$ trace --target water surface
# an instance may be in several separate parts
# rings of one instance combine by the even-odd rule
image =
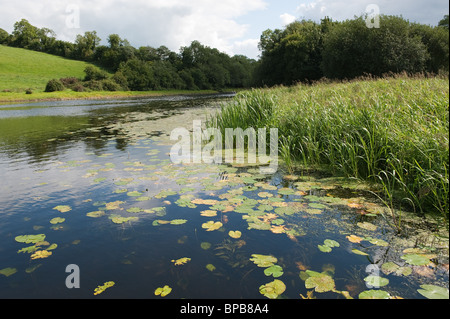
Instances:
[[[285,288],[278,298],[334,298],[357,297],[364,291],[382,290],[391,297],[424,298],[418,291],[421,285],[427,284],[448,288],[448,233],[433,232],[437,226],[432,219],[418,219],[405,212],[403,216],[403,230],[400,235],[393,229],[386,207],[362,185],[337,177],[308,172],[285,173],[282,168],[272,176],[260,175],[258,168],[239,165],[173,165],[168,155],[171,145],[167,135],[176,127],[192,128],[193,119],[206,119],[229,95],[190,96],[102,101],[66,101],[0,106],[0,298],[162,298],[153,294],[158,287],[170,286],[173,291],[165,298],[265,298],[263,286],[276,280],[282,281]],[[80,267],[80,289],[68,289],[65,284],[69,263]],[[332,287],[311,287],[315,274],[331,277]],[[371,289],[367,277],[374,274],[389,281],[385,286]],[[100,295],[94,297],[94,289],[110,280],[116,284]],[[45,235],[41,241],[24,243],[24,235]],[[272,262],[267,265],[258,264],[257,255],[269,256]],[[215,225],[217,229],[208,231],[208,226]],[[412,255],[422,257],[419,263]]]

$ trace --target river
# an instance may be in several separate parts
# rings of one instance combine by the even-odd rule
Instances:
[[[365,185],[321,172],[304,171],[286,174],[280,164],[278,172],[264,176],[257,167],[235,164],[173,164],[168,154],[174,142],[168,139],[172,130],[181,126],[191,131],[194,120],[205,120],[233,95],[222,95],[186,96],[96,101],[70,101],[7,105],[0,106],[0,298],[173,298],[177,299],[342,298],[380,297],[424,298],[448,293],[448,234],[435,232],[433,219],[416,218],[408,212],[402,213],[403,230],[400,235],[392,225],[388,210]]]

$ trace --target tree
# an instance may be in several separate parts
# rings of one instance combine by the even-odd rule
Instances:
[[[1,28],[0,29],[0,44],[4,44],[4,43],[6,44],[8,40],[9,35],[8,32]]]
[[[101,40],[97,35],[96,31],[92,31],[90,32],[85,32],[84,36],[80,35],[77,35],[75,43],[76,49],[76,57],[79,59],[84,60],[88,60],[92,59],[96,48],[99,44]]]
[[[353,78],[367,73],[378,76],[391,72],[420,72],[425,70],[427,60],[429,56],[425,46],[419,37],[413,35],[410,22],[400,17],[381,15],[380,29],[374,28],[368,29],[363,16],[353,20],[348,20],[333,26],[328,33],[324,36],[324,40],[322,56],[323,60],[322,67],[325,76],[331,78]]]
[[[445,15],[443,19],[439,21],[438,26],[443,28],[449,30],[449,15]]]

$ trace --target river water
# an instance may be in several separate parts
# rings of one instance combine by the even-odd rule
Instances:
[[[184,127],[191,131],[193,120],[205,120],[233,95],[208,95],[119,100],[46,102],[0,106],[0,298],[199,298],[216,299],[303,298],[357,298],[367,296],[413,298],[425,298],[423,284],[440,295],[438,287],[448,290],[448,232],[437,232],[433,219],[416,218],[407,212],[402,212],[402,233],[397,233],[387,208],[363,184],[322,173],[301,171],[289,175],[281,167],[273,175],[261,175],[258,167],[241,165],[173,164],[168,154],[174,142],[168,138],[173,128]],[[114,281],[113,286],[94,296],[95,288]],[[155,295],[155,291],[166,286],[172,288],[167,296]],[[78,271],[66,271],[67,265],[75,265]],[[70,289],[70,283],[80,287]]]

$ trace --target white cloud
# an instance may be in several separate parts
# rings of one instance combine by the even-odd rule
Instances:
[[[258,46],[260,40],[258,39],[245,39],[247,40],[233,42],[234,43],[230,51],[234,54],[239,54],[247,56],[247,57],[256,59],[260,53]]]
[[[285,13],[280,16],[282,23],[283,26],[285,26],[295,21],[296,19],[296,17],[290,14],[286,13]]]
[[[13,30],[13,24],[23,18],[27,19],[30,23],[39,27],[47,27],[55,31],[59,38],[68,41],[74,41],[76,35],[89,31],[95,30],[104,41],[109,34],[116,33],[127,39],[136,47],[147,45],[156,46],[165,45],[176,52],[181,46],[188,45],[194,40],[228,53],[236,46],[234,42],[243,40],[248,29],[248,25],[236,22],[236,19],[253,11],[265,9],[267,5],[265,0],[223,0],[219,1],[205,0],[51,0],[24,0],[18,1],[0,0],[0,27],[10,32]],[[74,29],[67,26],[66,21],[69,15],[76,12],[65,12],[68,5],[75,5],[79,7],[80,17],[80,29]]]

